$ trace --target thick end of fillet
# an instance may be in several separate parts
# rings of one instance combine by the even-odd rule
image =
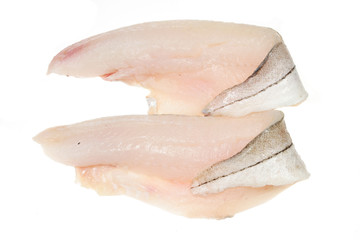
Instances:
[[[303,162],[295,149],[289,134],[286,129],[285,123],[282,119],[271,126],[256,137],[240,152],[229,159],[221,161],[200,173],[193,181],[191,189],[192,193],[205,195],[211,193],[218,193],[230,188],[242,186],[255,187],[263,187],[268,185],[277,186],[292,184],[310,177]]]
[[[296,105],[307,99],[307,94],[301,82],[291,56],[284,43],[279,43],[275,45],[256,70],[247,80],[224,91],[214,98],[202,112],[206,115],[216,115],[239,116],[245,115],[250,113],[263,111],[280,107]]]

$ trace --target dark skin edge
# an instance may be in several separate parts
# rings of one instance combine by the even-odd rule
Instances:
[[[290,136],[286,130],[283,116],[281,119],[266,129],[245,146],[241,151],[230,158],[219,162],[207,169],[195,178],[195,180],[200,182],[197,184],[192,186],[191,189],[199,187],[206,184],[217,180],[240,172],[265,162],[270,159],[287,150],[293,145]],[[271,149],[274,144],[280,147],[276,152],[268,152],[268,155],[261,159],[256,159],[256,161],[246,166],[227,173],[220,176],[216,176],[216,171],[219,169],[218,166],[226,162],[230,164],[245,159],[250,158],[257,155],[264,154],[264,149]],[[203,177],[207,175],[212,175],[211,180]],[[227,171],[226,169],[223,171]]]

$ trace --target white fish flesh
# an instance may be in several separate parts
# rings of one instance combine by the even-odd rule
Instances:
[[[264,202],[296,182],[306,179],[309,175],[293,144],[284,122],[282,113],[273,109],[284,106],[296,105],[305,100],[307,96],[289,52],[278,33],[268,28],[239,24],[204,21],[165,21],[140,24],[97,35],[74,44],[57,54],[49,65],[48,72],[79,77],[100,77],[110,81],[122,81],[131,85],[139,85],[152,91],[148,97],[150,114],[168,114],[161,115],[109,117],[48,129],[37,135],[34,140],[41,144],[46,154],[58,162],[75,167],[78,181],[84,186],[95,190],[102,195],[126,194],[184,216],[193,217],[224,218]]]
[[[186,21],[177,21],[153,22],[126,27],[91,37],[68,47],[55,56],[49,66],[48,72],[79,77],[93,77],[100,76],[107,80],[114,81],[119,80],[132,85],[139,85],[150,90],[149,100],[151,103],[149,113],[198,115],[207,114],[216,114],[240,116],[248,113],[268,110],[284,106],[295,105],[303,101],[307,96],[298,76],[292,60],[279,34],[275,31],[269,28],[240,24],[205,21]],[[277,97],[279,91],[283,92],[282,97]]]
[[[101,195],[120,195],[124,194],[148,203],[179,215],[194,218],[213,218],[220,219],[230,217],[239,212],[256,206],[269,200],[290,186],[291,185],[256,187],[241,187],[231,188],[219,193],[205,195],[195,195],[190,192],[190,182],[183,182],[169,181],[164,179],[137,173],[132,171],[117,167],[107,166],[96,166],[92,167],[80,167],[76,168],[77,179],[82,186],[96,190]],[[121,198],[118,202],[121,203]]]
[[[192,213],[200,217],[222,217],[216,213],[210,211],[206,214],[204,203],[208,203],[208,207],[216,205],[216,201],[223,201],[229,193],[241,196],[243,191],[252,193],[260,192],[266,196],[272,196],[286,186],[307,178],[308,174],[303,163],[299,157],[290,158],[286,155],[275,155],[280,151],[297,156],[295,149],[288,146],[292,143],[283,123],[283,114],[278,111],[269,111],[260,113],[255,113],[242,118],[216,117],[204,117],[169,115],[130,116],[103,118],[66,126],[51,128],[39,134],[33,139],[41,144],[48,155],[55,160],[78,168],[77,174],[80,182],[84,185],[95,189],[101,194],[107,194],[125,193],[143,200],[149,198],[151,203],[160,206],[164,199],[164,194],[178,192],[178,194],[166,197],[167,201],[166,208],[178,212],[182,209],[184,215],[192,216],[190,208],[186,213],[186,206],[178,207],[180,201],[189,201],[193,207],[201,205],[203,215]],[[218,176],[211,171],[220,165],[225,165],[223,173],[246,166],[246,171],[238,171],[234,180],[224,177],[219,181]],[[210,193],[221,193],[212,197],[215,203],[198,195],[206,195]],[[233,206],[228,205],[229,209],[237,210],[245,206],[238,202]],[[257,181],[247,180],[248,171],[252,171],[250,175],[258,177]],[[281,169],[271,176],[262,174],[273,169]],[[202,180],[201,186],[193,186],[194,178],[198,183]],[[229,216],[237,212],[227,211],[224,215]],[[213,185],[218,187],[217,191],[210,190]],[[237,190],[224,191],[230,187]],[[246,175],[240,181],[241,174]],[[182,194],[185,199],[178,199]],[[271,193],[265,193],[269,188]],[[260,195],[259,199],[266,200]],[[131,190],[132,185],[137,187]]]

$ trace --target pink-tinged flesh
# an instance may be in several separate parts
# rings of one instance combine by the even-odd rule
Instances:
[[[68,47],[55,56],[49,66],[48,72],[79,77],[93,77],[100,76],[109,81],[121,80],[131,85],[140,85],[152,91],[149,97],[156,99],[156,103],[148,112],[153,113],[160,113],[201,115],[203,108],[221,92],[246,80],[260,64],[275,44],[282,41],[280,35],[272,29],[248,25],[206,21],[188,21],[171,21],[146,23],[123,28],[91,37]]]
[[[215,218],[219,219],[233,216],[236,213],[250,208],[260,204],[270,199],[291,185],[275,186],[267,186],[258,188],[246,187],[241,187],[231,188],[219,193],[204,196],[200,195],[193,195],[190,190],[191,181],[177,182],[137,173],[132,171],[117,167],[105,166],[88,167],[76,168],[77,179],[82,186],[93,189],[100,195],[117,195],[124,194],[135,198],[183,216],[199,218]]]
[[[126,116],[102,118],[71,125],[47,129],[33,139],[41,144],[46,154],[53,159],[59,162],[76,167],[84,167],[102,165],[121,167],[147,176],[153,176],[179,182],[190,181],[199,173],[215,163],[229,158],[242,150],[250,141],[267,128],[282,118],[283,114],[278,111],[269,111],[260,113],[255,113],[241,118],[219,117],[205,117],[170,115]]]

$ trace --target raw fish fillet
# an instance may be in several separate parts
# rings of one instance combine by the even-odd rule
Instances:
[[[259,113],[255,113],[242,118],[218,117],[204,117],[169,115],[129,116],[103,118],[66,126],[47,129],[33,139],[43,146],[45,153],[56,161],[76,167],[78,179],[84,186],[90,187],[102,194],[110,195],[123,193],[187,216],[220,218],[232,215],[239,211],[255,205],[273,196],[289,185],[309,177],[300,157],[289,158],[285,157],[276,158],[274,151],[287,151],[297,156],[295,149],[287,147],[292,143],[283,123],[283,114],[277,110]],[[209,172],[209,178],[214,178],[211,169],[230,160],[230,166],[236,161],[245,166],[264,184],[260,186],[256,181],[239,181],[239,172],[234,182],[226,178],[218,185],[219,191],[207,191],[206,187],[217,182],[208,183],[194,190],[193,180],[197,175]],[[264,171],[269,171],[274,167],[281,170],[272,175],[263,175]],[[263,147],[268,148],[270,144],[280,146],[273,151],[264,152]],[[254,146],[258,148],[249,153],[248,148],[254,149]],[[226,166],[223,175],[229,170]],[[210,193],[216,194],[204,196]]]
[[[253,112],[265,111],[279,107],[298,104],[308,96],[301,83],[290,55],[279,34],[275,31],[269,28],[240,24],[205,21],[195,21],[183,20],[179,21],[151,22],[118,29],[91,37],[68,47],[55,56],[49,66],[48,72],[79,77],[93,77],[100,76],[107,80],[114,81],[119,80],[132,85],[139,85],[152,91],[148,99],[150,105],[149,113],[169,114],[208,115],[212,114],[241,116]],[[282,91],[282,97],[277,96]]]
[[[41,144],[46,154],[56,161],[75,167],[78,181],[84,186],[95,190],[102,195],[113,195],[124,194],[188,217],[221,218],[232,216],[236,213],[264,202],[293,184],[310,176],[297,153],[285,125],[283,113],[272,109],[284,106],[295,105],[305,100],[307,96],[289,52],[278,33],[268,28],[240,24],[204,21],[183,21],[145,23],[119,29],[88,38],[68,47],[55,56],[49,66],[48,72],[79,77],[101,77],[106,80],[123,82],[144,87],[152,91],[148,97],[149,113],[154,115],[109,117],[48,129],[37,135],[34,140]]]
[[[153,115],[123,116],[102,118],[66,126],[62,126],[48,129],[37,135],[34,140],[41,144],[49,157],[61,163],[77,167],[100,165],[118,166],[133,169],[137,172],[178,180],[194,178],[198,172],[221,160],[226,159],[237,153],[259,134],[282,117],[282,113],[277,111],[269,111],[264,113],[252,114],[245,118],[183,116],[179,115]]]

